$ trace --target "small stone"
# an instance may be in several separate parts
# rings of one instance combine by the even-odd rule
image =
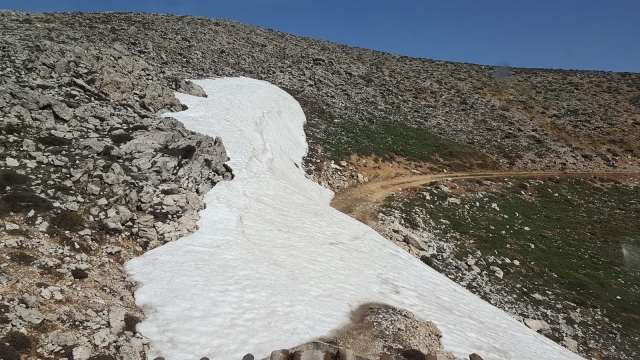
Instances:
[[[59,346],[72,346],[77,344],[77,337],[73,334],[69,332],[68,333],[57,331],[55,331],[51,333],[50,332],[48,342],[54,345]]]
[[[532,319],[526,318],[528,319],[524,319],[524,321],[525,325],[534,331],[539,332],[544,331],[548,331],[551,329],[550,327],[545,321]]]
[[[6,165],[11,167],[15,167],[19,166],[19,161],[15,159],[8,157],[6,159]]]
[[[44,316],[38,311],[34,309],[28,309],[18,306],[15,309],[15,313],[21,318],[25,321],[34,324],[39,324],[44,320]]]
[[[467,263],[468,266],[472,266],[476,263],[476,259],[470,258],[469,258],[466,263]]]
[[[579,352],[578,351],[578,345],[577,341],[573,339],[568,337],[564,337],[562,344],[570,350],[575,353]]]
[[[245,357],[244,355],[242,360],[254,360],[254,354],[253,356],[250,352],[249,354],[246,354]]]
[[[20,229],[19,225],[10,222],[6,222],[5,224],[5,228],[7,231],[18,230]]]
[[[49,226],[49,223],[45,221],[44,221],[38,225],[38,230],[41,232],[46,232]]]
[[[78,211],[79,209],[79,204],[75,202],[71,202],[64,204],[64,208],[71,211]]]
[[[47,300],[51,299],[52,295],[51,291],[49,289],[45,288],[46,289],[42,289],[40,293],[41,297],[42,297]]]
[[[499,268],[495,266],[490,266],[490,270],[494,271],[494,273],[498,278],[502,279],[504,275],[503,271]]]
[[[88,345],[82,345],[80,346],[75,348],[72,353],[73,355],[73,359],[76,360],[87,360],[91,357],[92,351],[92,347]]]
[[[101,189],[100,187],[91,183],[89,183],[86,188],[87,192],[88,193],[92,195],[96,195],[100,193]]]
[[[121,247],[112,245],[105,246],[104,251],[104,252],[108,254],[113,255],[120,253],[123,249]]]
[[[114,334],[119,334],[124,329],[125,325],[125,321],[126,309],[122,307],[111,307],[109,314],[109,322],[111,325],[113,335]]]
[[[37,307],[39,300],[37,296],[33,296],[28,294],[23,294],[22,296],[22,300],[26,303],[28,307],[33,308]]]
[[[479,355],[475,353],[469,355],[469,360],[483,360],[483,358]]]

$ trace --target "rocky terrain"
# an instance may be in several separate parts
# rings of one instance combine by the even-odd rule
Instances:
[[[431,322],[419,321],[408,311],[379,304],[366,304],[354,311],[352,324],[338,333],[332,341],[336,345],[353,350],[356,354],[372,359],[382,358],[385,354],[394,358],[418,359],[422,358],[419,354],[428,354],[427,360],[457,360],[457,358],[444,350],[440,342],[441,334],[436,325]]]
[[[144,314],[134,304],[132,290],[136,287],[128,279],[121,265],[133,256],[195,231],[199,212],[203,207],[202,195],[219,181],[232,179],[231,171],[224,164],[228,159],[221,141],[188,131],[178,121],[158,117],[159,113],[183,109],[172,93],[177,90],[200,96],[205,95],[197,86],[162,71],[122,48],[42,42],[11,35],[7,28],[12,14],[2,13],[3,50],[0,56],[0,213],[3,227],[0,236],[1,272],[0,322],[5,329],[27,333],[30,345],[20,348],[31,358],[63,358],[84,359],[110,353],[129,359],[142,359],[147,341],[136,333],[135,325]],[[3,359],[12,358],[4,348]]]
[[[475,158],[470,168],[640,171],[640,146],[636,135],[640,126],[640,74],[521,69],[506,69],[412,58],[344,46],[219,19],[145,14],[32,14],[0,10],[0,252],[0,335],[6,336],[0,347],[7,359],[22,351],[22,358],[75,359],[143,358],[147,341],[134,330],[143,313],[133,303],[134,284],[128,281],[121,265],[128,259],[196,230],[197,211],[203,208],[202,195],[219,181],[232,179],[222,139],[212,139],[188,131],[177,121],[158,117],[162,112],[183,110],[172,91],[204,96],[202,90],[185,79],[231,76],[246,76],[269,81],[289,91],[300,102],[308,118],[306,130],[311,149],[305,163],[310,176],[337,190],[369,180],[355,172],[335,172],[352,154],[370,151],[378,139],[395,137],[388,129],[427,132],[432,140],[443,139],[443,147],[430,150],[431,170],[446,171],[460,165],[460,158]],[[356,147],[353,140],[359,133],[373,142]],[[450,246],[443,243],[433,250],[446,255]]]

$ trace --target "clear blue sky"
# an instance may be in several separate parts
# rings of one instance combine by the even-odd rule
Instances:
[[[295,34],[410,56],[493,65],[640,72],[640,0],[367,0],[134,0],[0,0],[0,8],[37,12],[70,11],[112,11],[145,12],[195,15],[230,19]]]

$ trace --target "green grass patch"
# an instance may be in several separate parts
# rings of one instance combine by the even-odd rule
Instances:
[[[470,168],[474,163],[479,167],[491,167],[491,161],[489,157],[483,154],[473,147],[445,139],[425,129],[411,127],[403,124],[379,123],[374,124],[340,120],[334,122],[327,126],[327,133],[322,144],[326,152],[336,159],[345,158],[352,154],[364,156],[375,155],[383,158],[388,157],[400,156],[410,160],[436,162],[443,162],[456,170],[462,170]]]
[[[640,188],[620,184],[597,185],[581,179],[556,179],[543,181],[515,179],[484,191],[461,197],[462,202],[458,205],[446,202],[451,194],[432,191],[430,201],[421,196],[387,199],[386,210],[399,209],[408,226],[418,226],[417,213],[424,214],[440,227],[443,234],[456,233],[474,242],[474,246],[484,254],[517,259],[521,264],[513,273],[505,272],[505,281],[526,286],[540,286],[579,306],[598,308],[611,320],[636,333],[640,333],[640,269],[634,259],[640,255],[628,253],[640,250]]]
[[[308,120],[305,130],[307,137],[311,144],[321,146],[325,156],[334,160],[343,160],[354,154],[362,156],[374,155],[386,160],[392,159],[398,155],[408,160],[432,162],[443,165],[454,171],[467,170],[473,168],[498,168],[498,163],[472,146],[446,139],[424,128],[414,127],[401,123],[391,122],[388,118],[378,117],[372,117],[361,111],[354,111],[360,113],[359,119],[347,119],[337,115],[327,109],[323,104],[303,96],[292,90],[288,90],[301,105],[304,110]]]

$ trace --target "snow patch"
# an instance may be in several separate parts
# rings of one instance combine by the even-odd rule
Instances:
[[[137,329],[151,340],[150,358],[161,355],[170,360],[178,360],[207,356],[213,359],[238,359],[251,351],[257,358],[266,357],[273,349],[288,348],[327,335],[348,323],[350,312],[363,303],[378,302],[410,310],[420,319],[433,321],[442,330],[444,348],[463,358],[476,351],[486,359],[582,359],[576,355],[522,325],[504,312],[483,301],[391,243],[370,228],[330,207],[331,192],[305,178],[300,161],[308,149],[303,129],[305,117],[298,103],[284,91],[268,83],[246,78],[226,78],[214,80],[194,81],[208,93],[208,98],[177,94],[180,101],[188,106],[189,110],[171,115],[185,124],[188,129],[222,138],[236,176],[233,181],[220,183],[204,196],[208,207],[201,212],[200,229],[194,234],[155,249],[127,263],[126,267],[131,276],[142,284],[135,294],[137,304],[145,311],[146,318]]]

